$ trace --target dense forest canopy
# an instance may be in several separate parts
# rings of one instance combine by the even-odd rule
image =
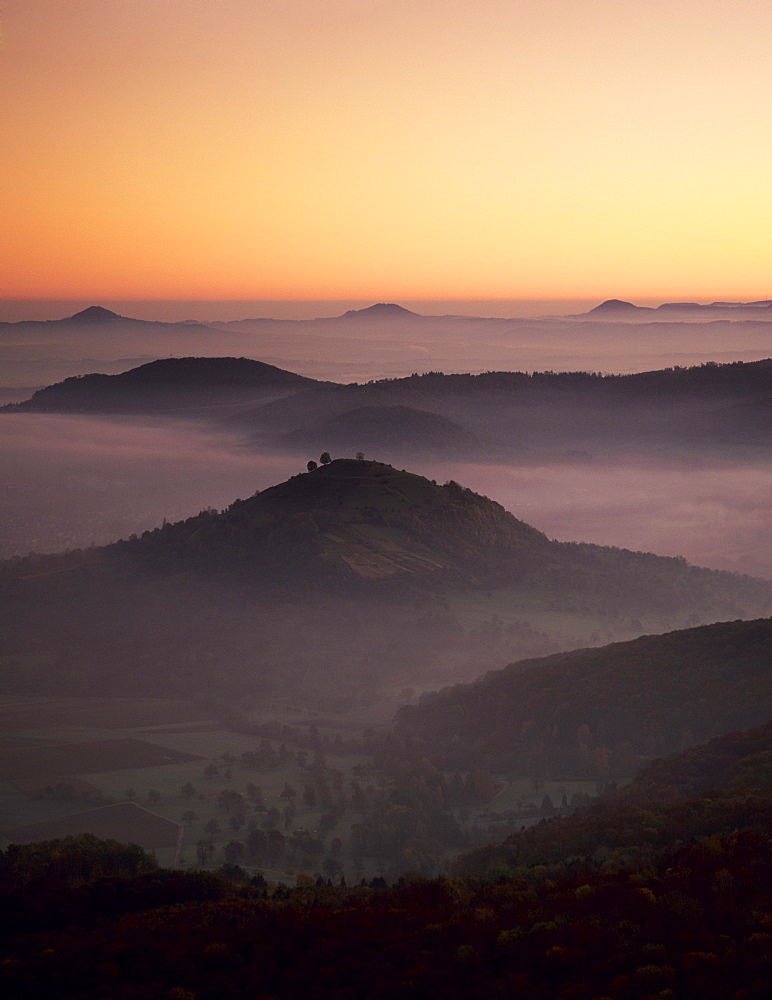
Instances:
[[[419,705],[400,708],[396,731],[445,767],[457,766],[459,760],[484,762],[499,769],[525,769],[537,773],[604,777],[630,773],[631,759],[659,756],[732,729],[761,724],[772,716],[771,671],[772,618],[744,622],[728,622],[567,653],[516,663],[476,681],[423,696]]]
[[[10,849],[0,858],[2,913],[15,919],[0,921],[5,996],[14,997],[231,997],[278,996],[308,1000],[317,997],[484,998],[517,994],[544,1000],[560,995],[580,999],[644,1000],[652,996],[761,1000],[768,995],[771,936],[767,912],[772,869],[767,821],[759,796],[769,796],[770,728],[731,735],[661,764],[658,776],[644,775],[645,807],[617,798],[573,819],[554,821],[515,837],[499,849],[474,856],[453,878],[429,879],[407,873],[390,889],[379,880],[353,887],[306,875],[293,887],[271,885],[231,865],[226,872],[240,883],[213,874],[161,872],[139,850],[82,838]],[[658,803],[657,791],[672,798],[667,773],[702,772],[705,780],[682,788],[678,802]]]

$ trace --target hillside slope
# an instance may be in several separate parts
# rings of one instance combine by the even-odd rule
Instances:
[[[421,704],[400,709],[397,728],[401,737],[414,742],[428,755],[445,767],[470,767],[485,762],[501,770],[601,778],[629,774],[637,759],[670,753],[684,743],[704,740],[720,733],[766,722],[772,715],[772,618],[743,622],[726,622],[654,636],[512,664],[477,681],[425,696]]]
[[[551,550],[545,535],[513,517],[498,504],[450,482],[441,487],[424,478],[377,462],[340,459],[235,503],[220,515],[185,521],[113,549],[145,565],[165,569],[228,573],[263,587],[291,586],[301,591],[331,586],[360,586],[369,582],[441,590],[453,585],[480,586],[518,577],[536,568]]]
[[[0,563],[0,598],[6,611],[0,632],[3,654],[0,684],[7,690],[97,690],[115,693],[137,688],[187,696],[194,690],[294,691],[297,697],[346,699],[399,676],[409,683],[428,676],[447,680],[473,676],[514,658],[577,647],[576,628],[614,630],[624,638],[664,620],[711,620],[767,614],[772,596],[771,582],[688,566],[685,561],[597,546],[553,542],[494,502],[452,482],[442,485],[377,462],[340,459],[232,504],[222,512],[211,511],[108,546],[56,556],[32,556]]]
[[[727,733],[655,761],[624,788],[603,795],[575,815],[555,820],[508,837],[501,845],[488,847],[457,859],[456,873],[484,877],[507,870],[510,877],[558,878],[573,870],[612,871],[623,865],[643,869],[664,850],[721,836],[730,836],[739,829],[753,829],[762,834],[768,832],[768,820],[772,791],[772,721],[759,727]]]

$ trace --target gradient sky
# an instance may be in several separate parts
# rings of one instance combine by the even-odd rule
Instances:
[[[2,0],[0,61],[0,298],[367,299],[625,297],[761,299],[772,291],[772,3],[759,0],[120,0]]]

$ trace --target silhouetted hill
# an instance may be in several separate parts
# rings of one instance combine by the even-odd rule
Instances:
[[[369,307],[357,310],[352,309],[345,312],[342,318],[379,319],[403,319],[416,318],[420,315],[394,303],[377,303]]]
[[[47,412],[157,413],[173,410],[218,422],[227,417],[230,427],[243,431],[254,444],[279,448],[288,442],[305,446],[388,455],[397,450],[401,461],[412,461],[428,454],[450,458],[465,454],[532,454],[536,456],[592,456],[600,452],[677,448],[711,454],[721,449],[766,446],[772,431],[771,360],[723,365],[708,363],[692,368],[674,368],[622,376],[580,372],[489,372],[478,375],[445,375],[437,371],[405,378],[346,385],[317,381],[247,358],[166,358],[117,375],[92,374],[70,378],[41,390],[28,400],[5,408]],[[327,441],[320,441],[322,430],[331,433]]]
[[[314,380],[247,358],[186,357],[157,360],[116,375],[91,374],[72,377],[38,391],[29,400],[6,409],[38,412],[153,412],[238,403],[243,405],[261,398],[318,384]]]
[[[397,727],[402,738],[417,741],[422,750],[444,766],[468,768],[486,760],[498,769],[603,778],[629,774],[635,758],[672,753],[684,742],[702,741],[720,733],[763,723],[772,715],[772,619],[722,623],[532,660],[514,663],[471,684],[456,686],[425,697],[420,705],[401,708]]]
[[[738,320],[757,319],[764,322],[768,321],[772,304],[769,300],[750,302],[736,302],[718,301],[707,304],[692,302],[667,302],[655,307],[638,306],[626,301],[610,298],[577,318],[596,320],[624,322],[703,322],[713,320]]]
[[[87,323],[100,323],[120,321],[126,318],[112,311],[100,306],[91,306],[67,318],[71,321]]]
[[[484,455],[484,448],[476,437],[453,422],[437,414],[407,406],[374,405],[355,408],[333,417],[320,425],[294,431],[284,436],[286,445],[304,447],[314,452],[330,446],[337,452],[352,454],[358,451],[388,453],[392,451],[414,454],[473,454],[478,460]]]
[[[587,315],[613,314],[614,316],[627,314],[640,308],[631,303],[626,301],[615,299],[609,299],[590,310]]]

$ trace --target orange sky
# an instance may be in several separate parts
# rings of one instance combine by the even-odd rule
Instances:
[[[0,205],[0,298],[365,299],[635,297],[760,299],[772,291],[772,3],[753,0],[354,0],[2,0],[0,60]]]

